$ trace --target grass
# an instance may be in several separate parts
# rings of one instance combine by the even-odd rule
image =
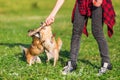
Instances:
[[[22,56],[22,53],[20,48],[19,45],[23,45],[27,47],[31,44],[31,38],[27,36],[27,30],[39,27],[40,22],[46,20],[44,19],[48,16],[54,5],[56,0],[52,0],[52,2],[49,1],[51,0],[45,0],[47,1],[42,0],[38,1],[39,0],[24,0],[20,1],[14,0],[7,1],[9,0],[0,0],[0,80],[119,80],[120,78],[120,42],[119,38],[120,34],[119,32],[120,30],[120,22],[119,5],[120,1],[118,0],[113,1],[113,4],[117,15],[116,20],[116,24],[114,28],[114,34],[112,38],[109,38],[106,33],[106,25],[104,28],[105,35],[108,42],[111,61],[113,65],[113,70],[109,71],[105,74],[99,77],[95,75],[97,73],[100,66],[100,59],[99,52],[97,46],[97,44],[94,39],[91,33],[90,20],[88,26],[89,35],[88,39],[87,37],[83,35],[82,37],[81,44],[81,48],[79,52],[78,61],[78,69],[74,72],[73,73],[66,76],[63,76],[61,73],[62,68],[63,68],[65,63],[69,58],[70,43],[72,27],[71,20],[71,14],[72,8],[74,4],[74,1],[72,1],[66,0],[63,6],[59,12],[58,13],[56,17],[55,23],[52,25],[53,31],[55,34],[56,32],[56,37],[60,36],[61,37],[63,41],[63,45],[60,53],[60,57],[56,67],[52,66],[53,61],[52,61],[48,63],[45,62],[46,58],[45,54],[40,55],[41,60],[42,58],[42,63],[40,64],[35,64],[31,66],[28,66],[24,60]]]

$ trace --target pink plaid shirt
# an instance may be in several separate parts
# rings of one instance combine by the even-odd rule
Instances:
[[[103,20],[106,25],[107,25],[108,29],[108,36],[111,37],[112,37],[113,33],[113,27],[115,23],[115,15],[114,8],[113,8],[111,0],[103,0],[102,6],[103,14]],[[75,6],[74,6],[72,14],[72,23],[74,20],[74,15],[76,7],[77,3],[78,5],[79,11],[81,15],[91,17],[91,14],[92,10],[91,10],[93,5],[92,0],[76,0]],[[85,33],[88,37],[87,27],[86,29],[87,24],[87,20],[83,31],[84,35]]]

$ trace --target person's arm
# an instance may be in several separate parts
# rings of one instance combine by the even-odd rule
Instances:
[[[101,5],[103,1],[104,0],[93,0],[93,5],[97,7],[101,6]]]
[[[56,4],[49,16],[47,17],[45,21],[46,25],[49,25],[53,23],[54,21],[54,19],[57,13],[61,7],[64,2],[64,0],[57,0]]]

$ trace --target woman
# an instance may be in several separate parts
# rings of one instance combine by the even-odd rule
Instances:
[[[104,73],[108,70],[111,70],[112,68],[112,66],[110,62],[108,47],[107,42],[104,36],[103,29],[103,23],[107,24],[108,28],[108,33],[109,37],[111,37],[113,33],[113,26],[115,23],[115,13],[112,4],[111,0],[76,0],[76,2],[73,10],[72,17],[73,28],[72,33],[71,45],[70,54],[70,60],[64,68],[62,72],[65,75],[71,72],[76,69],[77,65],[77,60],[78,52],[80,47],[80,43],[82,32],[86,34],[88,37],[87,28],[86,30],[87,21],[89,17],[92,19],[92,33],[94,37],[98,44],[99,49],[101,58],[101,67],[99,71],[98,75],[100,75]],[[46,24],[49,25],[53,23],[54,22],[54,18],[56,14],[62,5],[64,1],[65,0],[57,0],[56,6],[55,6],[53,10],[47,18],[46,20]]]

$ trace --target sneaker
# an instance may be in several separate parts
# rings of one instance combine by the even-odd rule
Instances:
[[[72,71],[76,69],[77,68],[73,68],[72,63],[71,61],[68,61],[67,65],[63,68],[62,73],[63,75],[67,75],[67,74],[72,72]]]
[[[107,72],[105,71],[112,70],[112,65],[108,63],[105,62],[105,64],[104,62],[102,66],[99,70],[99,71],[97,75],[100,76],[105,73]]]

